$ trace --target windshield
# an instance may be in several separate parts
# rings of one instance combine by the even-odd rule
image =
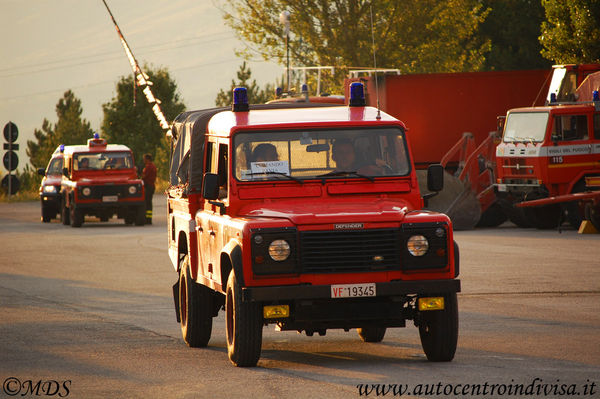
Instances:
[[[101,170],[124,169],[128,169],[133,168],[133,160],[131,154],[127,152],[104,152],[100,153],[90,153],[74,154],[74,170]]]
[[[509,113],[506,121],[503,138],[503,142],[543,142],[549,116],[547,112],[521,112],[519,113]]]
[[[339,177],[360,178],[365,177],[372,179],[379,176],[403,176],[409,174],[410,170],[403,129],[392,127],[380,128],[340,129],[299,131],[279,131],[239,133],[234,137],[234,164],[235,176],[240,181],[294,179],[321,179]]]
[[[63,158],[62,157],[60,158],[55,158],[51,160],[47,168],[47,173],[45,174],[49,176],[54,175],[62,175],[63,162]]]

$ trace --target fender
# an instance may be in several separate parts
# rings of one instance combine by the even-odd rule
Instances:
[[[185,253],[189,255],[191,264],[194,265],[197,261],[197,256],[195,255],[195,251],[191,251],[192,243],[190,242],[196,238],[192,237],[192,233],[195,233],[195,220],[188,214],[175,211],[170,215],[171,231],[172,236],[174,239],[169,241],[169,246],[168,250],[171,261],[175,270],[179,271],[179,256],[181,253]],[[182,244],[181,240],[185,240],[185,244]]]
[[[245,286],[244,282],[242,258],[242,245],[238,240],[232,239],[228,243],[222,250],[220,260],[221,286],[226,287],[229,274],[232,268],[237,280],[240,285]],[[224,257],[228,258],[229,262],[225,261]]]

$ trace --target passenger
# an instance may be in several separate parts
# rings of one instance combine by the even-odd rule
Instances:
[[[83,158],[78,161],[78,169],[81,170],[85,169],[89,169],[89,159],[87,158]]]
[[[259,162],[276,161],[279,159],[276,147],[272,144],[268,143],[264,143],[257,145],[254,149],[252,153],[252,162]]]

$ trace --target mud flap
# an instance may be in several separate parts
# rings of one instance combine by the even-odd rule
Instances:
[[[172,286],[173,291],[173,295],[177,322],[179,323],[181,322],[180,315],[179,293],[179,280]]]

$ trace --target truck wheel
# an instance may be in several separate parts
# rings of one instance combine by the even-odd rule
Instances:
[[[358,334],[363,342],[372,342],[374,343],[382,341],[385,335],[386,331],[386,327],[365,327],[361,328],[358,328]]]
[[[74,227],[81,227],[83,223],[84,219],[84,215],[82,210],[75,206],[71,206],[70,208],[70,212],[71,226]]]
[[[41,212],[42,214],[41,219],[43,223],[50,223],[53,216],[54,215],[53,210],[46,206],[42,206]]]
[[[66,206],[64,199],[61,202],[61,220],[63,225],[70,225],[70,214],[69,210]]]
[[[591,203],[587,203],[585,209],[585,214],[586,220],[590,221],[592,224],[596,229],[596,230],[600,231],[600,204],[596,205],[595,205]]]
[[[212,330],[212,296],[209,288],[195,282],[191,277],[188,255],[181,262],[180,271],[179,296],[181,328],[183,339],[190,347],[206,347],[210,339]]]
[[[439,362],[452,360],[455,354],[458,336],[458,309],[456,293],[444,295],[445,309],[443,310],[424,311],[419,313],[419,333],[423,349],[429,361]]]
[[[138,226],[142,226],[144,225],[146,220],[145,213],[145,206],[140,206],[136,208],[135,213],[135,225]]]
[[[506,221],[508,217],[504,212],[502,208],[498,202],[494,202],[487,210],[483,212],[476,227],[496,227],[500,225]]]
[[[233,271],[229,275],[227,284],[226,295],[226,327],[228,355],[231,362],[238,367],[252,367],[256,365],[260,356],[262,343],[262,331],[263,323],[260,304],[252,302],[242,302],[241,294],[241,290]]]
[[[566,211],[566,216],[569,223],[573,228],[577,230],[580,226],[583,221],[585,216],[584,203],[580,201],[573,201],[564,203],[564,208]],[[574,185],[570,193],[577,193],[586,191],[585,181],[581,180]]]

